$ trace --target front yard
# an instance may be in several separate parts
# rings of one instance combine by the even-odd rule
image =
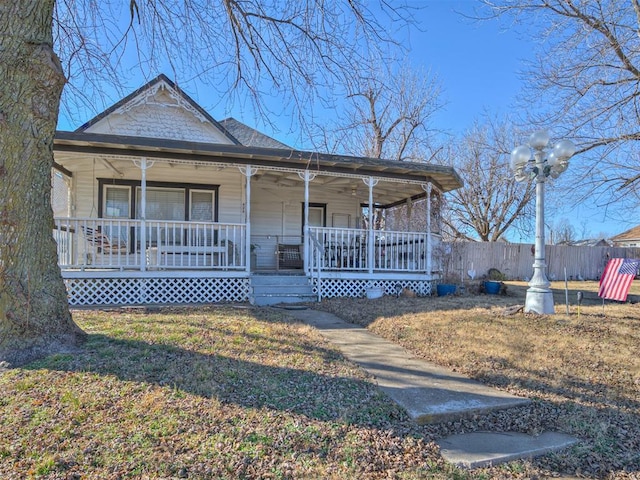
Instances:
[[[559,430],[578,437],[582,444],[562,454],[548,456],[534,462],[534,468],[604,478],[640,478],[640,303],[640,281],[632,285],[628,303],[604,302],[597,296],[598,282],[570,282],[566,291],[564,282],[553,282],[553,288],[557,315],[542,316],[519,313],[505,316],[505,307],[523,303],[527,285],[522,282],[507,282],[507,295],[465,295],[426,299],[385,297],[373,305],[367,300],[334,300],[320,306],[337,314],[346,320],[366,326],[376,333],[402,345],[419,356],[494,386],[535,400],[532,406],[473,419],[426,428],[430,434],[443,435],[453,432],[481,430],[511,430],[534,434],[547,430]],[[578,310],[577,291],[583,292],[582,306]],[[569,298],[569,315],[566,314],[565,298]]]
[[[135,478],[300,478],[357,479],[542,478],[566,474],[606,478],[637,478],[640,474],[640,330],[637,304],[606,304],[605,309],[592,292],[594,283],[571,284],[573,304],[577,287],[586,292],[580,317],[573,305],[570,314],[542,317],[519,314],[502,316],[504,306],[523,302],[523,284],[509,284],[509,296],[469,295],[439,298],[336,299],[313,305],[364,325],[426,358],[494,385],[535,400],[530,406],[470,419],[423,427],[415,426],[403,411],[378,392],[367,375],[346,360],[313,329],[288,319],[286,310],[226,306],[193,309],[74,311],[74,318],[91,336],[80,354],[54,356],[23,368],[0,371],[0,478],[98,479]],[[468,472],[444,464],[432,440],[449,433],[489,429],[534,433],[553,428],[577,436],[582,444],[565,453]],[[565,301],[562,290],[556,302]]]

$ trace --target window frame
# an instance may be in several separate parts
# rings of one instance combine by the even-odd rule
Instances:
[[[121,185],[110,185],[112,184],[103,186],[103,199],[99,202],[99,211],[98,215],[100,218],[119,219],[131,219],[131,189]],[[112,216],[107,213],[106,214],[108,198],[107,191],[108,189],[119,190],[127,190],[127,204],[129,212],[128,212],[127,216]],[[104,210],[105,212],[104,218],[101,214],[100,210]]]
[[[214,185],[191,183],[165,182],[147,181],[147,187],[158,188],[179,189],[184,191],[185,199],[185,221],[190,221],[191,205],[191,191],[209,191],[213,192],[212,198],[213,204],[212,215],[213,213],[213,222],[218,222],[219,214],[219,185]],[[129,219],[136,220],[137,202],[135,193],[137,188],[141,187],[141,181],[133,180],[129,180],[98,178],[98,218],[112,218],[104,216],[104,210],[106,199],[106,187],[112,186],[123,187],[129,187]]]

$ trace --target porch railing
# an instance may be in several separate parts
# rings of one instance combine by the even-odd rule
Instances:
[[[242,270],[246,268],[245,255],[246,230],[244,224],[237,224],[212,222],[146,221],[123,219],[56,218],[54,234],[58,247],[58,259],[61,268],[72,269],[138,269],[142,270],[163,269],[209,269]]]
[[[310,227],[310,235],[314,241],[308,242],[310,269],[318,269],[322,271],[380,271],[428,272],[427,233],[421,232],[375,231],[369,242],[370,231],[361,229],[316,227]],[[432,235],[432,251],[439,240]]]

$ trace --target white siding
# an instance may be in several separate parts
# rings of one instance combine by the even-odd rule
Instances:
[[[284,235],[299,236],[302,232],[302,223],[304,195],[304,183],[301,179],[300,186],[286,188],[273,186],[266,186],[257,181],[253,183],[251,189],[251,235]],[[325,192],[320,185],[310,182],[309,187],[309,202],[326,204],[326,227],[333,227],[333,214],[340,214],[349,215],[351,229],[356,227],[356,219],[361,215],[359,202],[356,198],[349,195],[338,195],[334,192]]]
[[[281,188],[266,188],[255,181],[252,185],[251,206],[252,218],[251,226],[253,235],[275,235],[300,236],[302,232],[302,225],[304,194],[303,180],[299,187]],[[355,228],[355,219],[360,215],[358,201],[353,197],[345,195],[339,196],[334,193],[324,191],[311,182],[309,202],[326,204],[326,226],[331,227],[334,213],[351,215],[351,228]]]
[[[260,249],[256,251],[258,259],[258,268],[275,268],[277,243],[285,243],[300,244],[302,240],[302,227],[304,192],[304,183],[301,179],[299,186],[291,187],[279,187],[261,182],[252,182],[251,193],[251,230],[252,242],[260,244]],[[326,204],[326,226],[331,227],[334,213],[351,215],[351,228],[355,228],[355,219],[360,215],[358,200],[350,195],[338,195],[334,192],[327,192],[320,184],[311,182],[309,190],[309,202]]]

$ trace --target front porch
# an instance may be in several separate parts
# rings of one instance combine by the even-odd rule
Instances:
[[[54,235],[58,246],[58,262],[63,272],[121,271],[138,272],[173,270],[227,272],[231,271],[249,273],[253,270],[279,270],[289,268],[300,268],[308,275],[354,272],[372,274],[400,272],[429,276],[434,273],[431,256],[434,245],[439,243],[439,236],[421,232],[403,232],[331,227],[309,227],[307,237],[279,236],[253,236],[249,242],[246,237],[247,227],[243,224],[207,222],[149,221],[123,219],[59,218],[55,219]],[[256,251],[260,251],[260,263],[251,260]]]
[[[408,287],[420,295],[430,295],[432,283],[438,276],[432,257],[433,250],[439,243],[439,235],[420,232],[397,232],[353,228],[309,227],[306,236],[253,236],[247,241],[247,225],[216,222],[180,222],[58,217],[55,221],[54,236],[57,242],[59,263],[69,294],[69,301],[72,306],[90,306],[237,302],[256,301],[254,279],[265,274],[289,275],[306,279],[310,291],[300,297],[307,300],[310,295],[317,300],[339,296],[363,297],[369,288],[381,288],[388,294],[397,294],[400,289]],[[299,262],[284,261],[283,245],[299,253]]]

